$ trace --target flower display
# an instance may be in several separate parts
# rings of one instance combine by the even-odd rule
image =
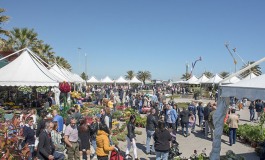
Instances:
[[[59,88],[62,93],[67,93],[71,91],[71,87],[69,83],[65,82],[63,82],[59,84]]]
[[[36,90],[38,93],[42,93],[42,94],[46,93],[49,89],[48,87],[43,86],[41,87],[36,88]]]
[[[20,91],[26,94],[28,93],[32,93],[32,88],[27,86],[20,86],[18,89],[18,91]]]

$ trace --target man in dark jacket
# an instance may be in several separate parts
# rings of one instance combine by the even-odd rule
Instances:
[[[99,126],[99,121],[101,120],[97,117],[94,117],[93,122],[90,126],[90,132],[91,144],[93,147],[96,152],[97,145],[96,144],[96,138]],[[94,152],[91,156],[91,159],[94,159],[92,158],[96,155],[95,154]]]
[[[183,109],[180,113],[181,123],[182,130],[182,134],[187,137],[188,136],[190,135],[188,130],[189,124],[189,119],[190,113],[184,106]],[[186,129],[186,134],[184,134],[184,126]]]
[[[63,160],[64,158],[64,154],[56,152],[55,151],[55,147],[52,141],[50,134],[52,130],[54,124],[51,122],[46,122],[45,125],[45,130],[43,130],[40,134],[39,138],[39,142],[37,150],[37,155],[40,160]]]
[[[205,107],[203,112],[204,114],[205,129],[205,137],[208,137],[209,127],[208,118],[209,120],[209,115],[211,111],[211,103],[209,102],[206,107]]]
[[[152,138],[155,132],[155,128],[157,127],[158,121],[156,117],[157,116],[154,116],[156,111],[153,107],[150,111],[150,113],[147,117],[146,130],[147,137],[146,142],[146,154],[155,154],[154,144],[153,146],[152,144],[152,150],[150,153],[150,144],[151,136]]]
[[[198,116],[199,122],[199,126],[201,127],[202,122],[204,114],[204,107],[202,106],[202,102],[199,102],[197,109]]]

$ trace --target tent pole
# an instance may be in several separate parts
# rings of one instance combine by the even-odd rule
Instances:
[[[26,49],[27,48],[23,48],[23,49],[17,51],[11,54],[4,57],[0,59],[0,61],[9,57],[22,51]]]

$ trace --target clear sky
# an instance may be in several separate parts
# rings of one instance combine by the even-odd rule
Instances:
[[[85,54],[87,54],[87,70],[89,76],[95,75],[99,79],[107,75],[114,79],[120,76],[124,76],[128,70],[133,70],[136,72],[146,70],[151,72],[153,79],[164,79],[179,78],[185,71],[186,62],[190,64],[201,56],[203,60],[197,64],[194,70],[194,75],[199,76],[206,70],[215,73],[219,73],[223,71],[234,72],[234,65],[232,59],[224,45],[226,41],[230,42],[231,49],[236,47],[239,55],[246,61],[257,61],[265,56],[265,0],[224,0],[220,1],[206,0],[99,0],[45,0],[41,1],[31,0],[22,1],[8,0],[1,0],[0,7],[6,9],[5,15],[11,16],[10,21],[2,27],[6,29],[11,29],[14,27],[24,27],[33,28],[44,42],[52,46],[57,55],[62,56],[68,60],[72,66],[74,72],[79,74],[85,70]],[[238,63],[237,68],[241,68],[243,64],[237,56]],[[81,48],[79,59],[78,52],[79,46]],[[264,72],[264,63],[261,66]]]

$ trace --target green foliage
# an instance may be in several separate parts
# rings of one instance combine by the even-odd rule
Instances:
[[[116,110],[116,111],[112,113],[112,118],[114,119],[118,119],[124,114],[120,111]]]

